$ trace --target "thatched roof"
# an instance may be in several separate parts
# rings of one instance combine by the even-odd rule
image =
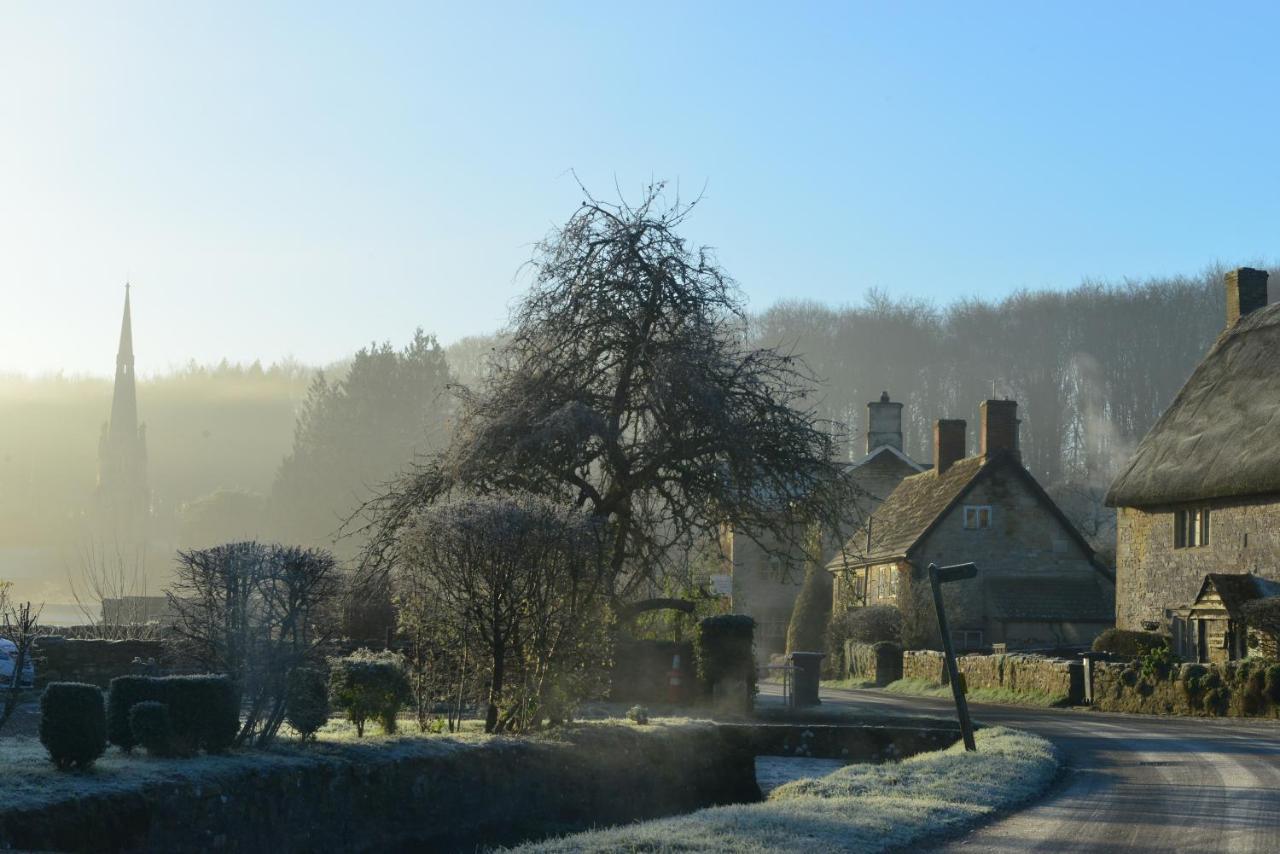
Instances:
[[[997,453],[992,455],[967,457],[956,462],[943,473],[931,470],[905,478],[826,567],[830,571],[834,571],[910,558],[912,551],[978,482],[1003,468],[1023,479],[1028,488],[1057,519],[1092,561],[1093,550],[1053,501],[1014,455]],[[1098,567],[1109,579],[1110,573]]]
[[[1107,497],[1108,505],[1142,507],[1218,498],[1280,493],[1280,362],[1280,303],[1253,311],[1221,335],[1167,409],[1139,445],[1131,461],[1114,482]]]

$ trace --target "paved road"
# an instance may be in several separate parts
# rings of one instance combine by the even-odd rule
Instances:
[[[1008,725],[1040,734],[1057,744],[1067,765],[1062,779],[1044,799],[1024,810],[980,828],[944,846],[942,850],[960,852],[1233,852],[1280,852],[1280,724],[1234,720],[1171,718],[974,704],[974,718],[987,723]],[[847,691],[822,689],[824,706],[845,706],[862,711],[938,714],[954,708],[941,699],[904,697],[875,691]]]

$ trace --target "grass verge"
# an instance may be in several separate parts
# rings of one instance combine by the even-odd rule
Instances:
[[[824,777],[798,781],[779,787],[762,803],[715,807],[686,815],[564,837],[515,849],[526,854],[558,854],[562,852],[744,852],[751,853],[807,851],[874,852],[917,844],[928,838],[959,831],[995,813],[1024,804],[1048,789],[1060,766],[1053,747],[1041,737],[1000,727],[977,732],[977,753],[966,753],[959,744],[944,751],[918,755],[898,763],[878,765],[849,765]]]
[[[1068,704],[1068,697],[1064,695],[1054,695],[1038,692],[1026,692],[1007,689],[974,688],[967,691],[966,695],[970,702],[991,703],[1043,707],[1060,707]],[[885,686],[884,690],[889,692],[908,695],[936,697],[949,699],[953,696],[950,686],[937,684],[917,679],[902,679]]]
[[[843,689],[858,689],[873,688],[877,687],[877,682],[873,680],[854,678],[844,678],[840,679],[822,680],[820,684],[822,688]]]

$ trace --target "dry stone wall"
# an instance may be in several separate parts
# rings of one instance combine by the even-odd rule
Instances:
[[[71,639],[58,636],[45,636],[37,639],[33,649],[38,686],[57,681],[84,682],[106,688],[115,676],[154,673],[167,665],[163,643],[158,640],[123,640]]]
[[[1183,664],[1162,668],[1149,668],[1145,673],[1138,662],[1094,662],[1092,666],[1093,706],[1099,710],[1138,713],[1210,717],[1223,716],[1259,717],[1280,717],[1280,663],[1262,660],[1246,660],[1222,665]]]
[[[846,641],[844,655],[846,669],[845,678],[873,681],[877,686],[884,686],[903,677],[903,650],[899,645],[889,642],[870,644]]]
[[[1083,667],[1079,661],[1013,653],[990,655],[966,655],[957,657],[957,665],[969,689],[983,688],[1007,690],[1066,698],[1070,703],[1080,703],[1084,698]],[[946,684],[946,673],[943,654],[935,651],[913,651],[904,654],[903,677],[917,679],[936,684]]]

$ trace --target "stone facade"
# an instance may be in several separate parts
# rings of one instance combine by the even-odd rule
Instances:
[[[957,657],[957,666],[968,689],[998,689],[1060,697],[1073,704],[1082,702],[1084,696],[1083,667],[1081,661],[1020,654],[998,654],[994,655],[966,655]],[[938,684],[947,684],[943,654],[933,651],[913,651],[904,656],[903,677]]]
[[[850,640],[845,643],[844,654],[845,678],[870,681],[881,687],[903,678],[903,649],[897,644],[888,641],[872,644],[860,643]]]
[[[1192,605],[1207,573],[1249,573],[1280,582],[1280,496],[1267,498],[1206,501],[1193,506],[1210,510],[1210,536],[1208,545],[1174,548],[1174,516],[1182,506],[1151,509],[1118,507],[1116,586],[1118,628],[1143,629],[1143,623],[1152,622],[1169,628],[1176,611]]]

